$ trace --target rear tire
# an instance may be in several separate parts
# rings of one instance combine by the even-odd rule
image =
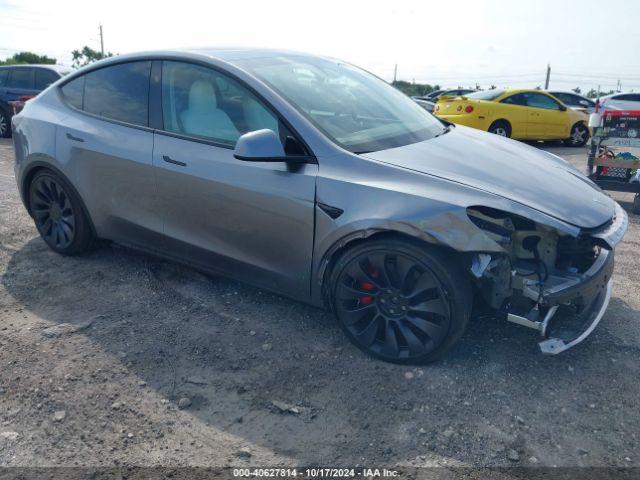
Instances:
[[[11,136],[11,117],[4,107],[0,107],[0,138],[7,138]]]
[[[60,176],[48,170],[44,170],[36,173],[29,185],[29,209],[39,233],[47,244],[53,251],[65,255],[76,255],[86,252],[91,248],[94,238],[90,222],[79,198],[75,191],[67,181]]]
[[[511,125],[507,121],[503,120],[499,120],[494,122],[493,122],[489,128],[488,132],[501,136],[505,137],[510,138],[511,134]]]
[[[580,147],[584,146],[587,142],[590,136],[589,130],[587,126],[580,122],[572,126],[570,133],[570,137],[564,141],[565,145],[573,147]]]
[[[345,333],[354,345],[371,356],[389,362],[403,364],[423,364],[440,359],[449,351],[465,331],[470,317],[472,300],[471,286],[468,278],[457,263],[437,249],[398,239],[380,239],[363,243],[349,250],[340,257],[331,271],[329,286],[332,308]]]

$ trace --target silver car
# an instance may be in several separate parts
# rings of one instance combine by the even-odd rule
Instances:
[[[162,52],[118,56],[85,67],[48,88],[13,118],[16,180],[25,205],[44,241],[55,251],[68,256],[84,253],[100,239],[107,239],[234,278],[333,311],[349,339],[361,349],[381,359],[401,363],[423,363],[441,358],[459,339],[470,320],[474,298],[503,319],[537,330],[542,352],[557,353],[583,340],[599,322],[610,299],[614,249],[627,228],[627,216],[617,203],[562,159],[521,143],[465,127],[443,123],[385,82],[345,62],[295,53],[258,50],[215,50],[200,52]]]
[[[571,91],[548,91],[548,92],[567,106],[573,109],[584,111],[586,113],[593,113],[595,110],[595,103],[593,100]]]
[[[599,104],[602,110],[640,110],[640,93],[618,93],[599,97]]]

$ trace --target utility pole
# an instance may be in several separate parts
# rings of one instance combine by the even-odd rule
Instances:
[[[397,64],[395,64],[394,71],[394,77],[393,82],[395,83],[397,79]]]
[[[99,24],[100,45],[101,49],[101,57],[104,58],[104,48],[103,33],[103,29],[102,24]]]
[[[550,76],[551,68],[549,63],[547,66],[545,85],[545,90],[548,90],[549,86]]]

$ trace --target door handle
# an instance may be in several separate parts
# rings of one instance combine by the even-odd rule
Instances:
[[[66,137],[70,140],[78,142],[84,142],[84,139],[80,138],[81,137],[76,137],[69,133],[66,133]]]
[[[175,160],[170,157],[166,155],[162,155],[164,156],[162,157],[165,162],[181,166],[183,166],[183,167],[187,165],[186,163],[181,161]]]

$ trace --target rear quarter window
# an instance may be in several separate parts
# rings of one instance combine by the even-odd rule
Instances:
[[[83,100],[84,92],[85,76],[81,76],[63,85],[60,90],[62,94],[63,99],[72,106],[79,109],[83,109]]]
[[[503,103],[513,105],[526,106],[527,104],[527,98],[526,94],[520,93],[519,94],[515,94],[505,98],[500,101],[500,103]]]

